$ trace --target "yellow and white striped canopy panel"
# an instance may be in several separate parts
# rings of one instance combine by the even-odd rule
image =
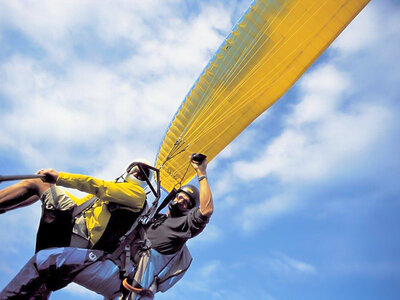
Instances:
[[[253,2],[213,57],[187,95],[172,121],[162,141],[156,161],[156,166],[161,168],[160,176],[162,187],[169,191],[179,183],[186,184],[195,174],[192,168],[187,169],[190,154],[196,152],[205,153],[210,161],[236,137],[257,117],[279,99],[323,52],[365,6],[370,0],[258,0]]]

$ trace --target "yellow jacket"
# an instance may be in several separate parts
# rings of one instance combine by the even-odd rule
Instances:
[[[86,224],[89,235],[91,246],[95,245],[103,233],[107,225],[111,215],[106,205],[111,202],[123,205],[129,207],[133,212],[138,212],[142,209],[146,199],[146,194],[142,187],[134,183],[123,182],[119,183],[111,181],[106,181],[83,175],[65,173],[60,171],[56,184],[62,186],[79,190],[91,194],[82,198],[78,198],[67,192],[68,195],[78,206],[96,195],[100,200],[85,212]]]

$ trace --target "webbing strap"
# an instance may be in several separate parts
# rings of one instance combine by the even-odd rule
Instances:
[[[72,214],[72,218],[76,217],[78,215],[85,210],[93,205],[99,198],[98,198],[95,196],[92,197],[92,198],[86,201],[82,204],[78,206],[76,206],[73,210]]]
[[[124,249],[125,253],[125,257],[124,270],[123,269],[124,273],[123,275],[124,277],[128,276],[129,272],[129,268],[131,256],[131,249],[129,244],[127,245],[126,245]]]
[[[153,217],[159,213],[174,197],[175,199],[176,193],[177,195],[177,190],[175,189],[173,189],[166,197],[160,205],[153,216],[151,217]]]
[[[113,261],[116,261],[119,257],[125,250],[126,246],[131,244],[135,238],[137,229],[143,215],[144,216],[145,215],[147,204],[145,204],[145,206],[140,216],[138,216],[128,232],[120,238],[121,243],[120,244],[113,253],[107,257]]]
[[[157,203],[152,206],[145,215],[143,215],[141,222],[143,226],[145,226],[146,230],[151,225],[154,218],[175,196],[177,192],[177,190],[173,189],[166,197],[157,209]]]

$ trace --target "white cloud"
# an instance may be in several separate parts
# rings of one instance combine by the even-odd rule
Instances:
[[[371,10],[369,6],[375,5],[372,2],[367,8],[361,11],[357,18],[350,26],[346,28],[343,32],[336,40],[332,45],[333,47],[339,50],[348,54],[354,53],[372,45],[376,43],[379,39],[380,34],[379,29],[376,25],[379,21],[380,16],[376,12],[373,8]]]
[[[217,241],[221,241],[222,237],[223,237],[222,230],[217,226],[212,224],[208,224],[202,233],[194,238],[195,239],[190,239],[187,243],[189,247],[190,250],[194,247],[205,245],[203,246],[208,247],[211,246],[209,245]]]
[[[196,292],[204,293],[210,295],[214,294],[213,285],[215,284],[218,277],[217,274],[223,271],[221,266],[222,266],[221,261],[216,260],[212,260],[203,265],[195,270],[195,275],[196,280],[192,281],[188,281],[186,278],[182,280],[180,286],[183,286],[187,289]]]
[[[341,104],[346,100],[341,93],[346,89],[348,81],[343,79],[347,76],[336,71],[334,66],[321,66],[304,77],[300,84],[303,94],[302,101],[295,106],[292,114],[287,117],[287,125],[283,132],[268,145],[257,159],[250,161],[240,161],[234,164],[235,175],[244,180],[249,180],[273,175],[286,182],[293,182],[309,180],[322,180],[336,172],[341,164],[348,163],[370,149],[390,127],[393,120],[393,114],[386,107],[373,104],[358,99],[344,111]]]
[[[221,209],[223,209],[229,207],[233,207],[237,205],[239,201],[239,199],[235,197],[231,196],[226,196],[226,197],[219,199],[218,200],[221,207]]]
[[[245,151],[257,136],[257,132],[253,130],[248,130],[245,134],[241,134],[224,149],[220,152],[216,158],[217,162],[221,159],[226,159],[236,157],[240,155],[243,151]],[[265,113],[261,116],[264,116],[268,113]],[[256,120],[260,121],[259,119]]]
[[[309,122],[323,122],[323,119],[330,116],[337,110],[344,100],[342,96],[345,91],[350,87],[351,83],[348,75],[344,72],[340,71],[332,64],[328,64],[320,67],[316,70],[303,77],[299,84],[300,89],[303,94],[302,101],[296,105],[293,114],[288,120],[288,124],[298,125],[302,125]]]
[[[66,287],[62,290],[72,295],[81,296],[83,296],[87,298],[99,298],[99,295],[98,295],[92,291],[89,290],[77,284],[73,283],[71,283]]]
[[[60,9],[49,2],[30,4],[19,2],[2,4],[4,11],[8,11],[12,19],[5,18],[1,25],[14,26],[40,44],[46,52],[58,47],[72,49],[61,55],[68,60],[61,60],[62,72],[47,60],[15,55],[0,63],[1,75],[0,91],[5,95],[8,109],[0,114],[0,122],[4,132],[0,139],[0,146],[15,149],[22,159],[34,169],[44,165],[81,166],[95,160],[92,153],[99,157],[107,157],[107,151],[124,145],[129,148],[144,149],[153,149],[152,154],[156,151],[161,137],[180,102],[222,39],[221,29],[228,30],[230,26],[229,12],[213,4],[203,5],[197,18],[183,19],[174,2],[128,3],[123,1],[118,5],[106,3],[100,6],[95,2],[88,1],[81,4],[77,2],[64,3],[64,9]],[[112,36],[119,42],[128,41],[132,43],[125,51],[131,54],[127,57],[115,57],[113,65],[105,65],[96,59],[90,62],[78,59],[79,53],[72,47],[83,41],[68,33],[84,31],[94,25],[99,37],[104,37],[109,43]],[[132,30],[140,28],[147,39],[135,38],[128,28]],[[40,13],[54,12],[50,18],[36,16]],[[109,19],[109,11],[114,11],[113,20]],[[81,152],[78,158],[75,153],[79,148]],[[136,25],[128,22],[141,22]],[[107,35],[108,30],[114,34]]]
[[[134,157],[154,157],[160,138],[177,107],[224,36],[221,32],[230,29],[229,11],[215,4],[203,4],[197,17],[183,19],[179,1],[109,1],[99,5],[97,1],[71,1],[60,4],[47,1],[31,3],[8,1],[0,3],[0,27],[19,31],[35,50],[34,54],[16,49],[13,55],[0,62],[0,88],[2,107],[0,114],[0,149],[21,154],[29,168],[48,166],[71,170],[82,169],[99,178],[114,179]],[[218,181],[212,183],[216,203],[215,222],[224,209],[236,211],[217,225],[210,224],[201,235],[193,240],[193,246],[203,247],[220,240],[229,244],[229,239],[238,237],[232,229],[232,215],[245,231],[253,230],[301,207],[303,193],[296,193],[297,188],[307,186],[313,188],[338,177],[362,176],[357,166],[365,166],[365,161],[374,161],[382,153],[372,153],[393,127],[397,107],[384,105],[388,101],[386,91],[364,87],[374,85],[371,80],[362,81],[367,75],[376,78],[375,85],[380,85],[383,77],[395,91],[398,85],[397,66],[398,47],[393,47],[399,32],[398,12],[383,15],[372,10],[379,5],[371,3],[333,46],[336,56],[327,64],[318,66],[295,87],[301,89],[301,100],[288,115],[280,135],[259,145],[261,131],[255,130],[253,136],[237,140],[220,155],[217,165],[213,167]],[[238,284],[240,278],[227,261],[214,260],[203,265],[199,256],[180,283],[166,294],[156,296],[165,299],[187,299],[194,295],[206,299],[244,299],[249,294]],[[34,207],[1,216],[3,253],[17,254],[33,247],[35,223],[30,209],[35,209],[36,219],[40,209]],[[278,274],[312,275],[321,269],[300,257],[293,258],[280,252],[268,256],[267,265]],[[370,264],[356,263],[337,267],[336,271],[345,275],[379,270],[380,274],[399,275],[387,263]],[[273,299],[260,284],[252,292],[253,299]],[[71,297],[96,295],[70,285]],[[379,59],[385,63],[384,71],[377,77],[374,61]],[[262,197],[249,197],[252,184],[257,185]],[[10,273],[11,265],[2,260],[2,272]],[[363,59],[363,73],[352,62]],[[268,112],[256,121],[260,127],[268,116]],[[241,159],[232,169],[225,163]],[[245,190],[247,208],[242,209]],[[110,56],[100,54],[105,47]],[[20,236],[31,237],[21,243]],[[270,179],[278,184],[270,188]],[[252,152],[246,158],[250,145]],[[388,56],[388,48],[394,52]]]
[[[221,172],[218,177],[217,181],[216,181],[212,183],[212,187],[213,199],[215,199],[219,204],[219,199],[223,199],[227,193],[231,190],[234,178],[233,178],[232,174],[228,171],[229,172]]]
[[[2,23],[15,28],[19,30],[45,50],[54,59],[58,61],[67,61],[74,51],[73,47],[75,42],[83,42],[94,34],[101,40],[110,46],[118,46],[123,40],[132,43],[137,43],[150,36],[155,32],[151,29],[155,26],[161,26],[173,15],[176,1],[105,1],[100,4],[96,1],[74,1],[57,2],[51,1],[29,2],[20,1],[2,2],[0,9]]]
[[[264,288],[252,288],[251,291],[243,289],[243,281],[240,277],[235,265],[230,265],[225,262],[218,260],[212,260],[200,266],[192,266],[189,274],[187,275],[174,287],[168,293],[157,295],[158,298],[163,299],[185,299],[192,298],[194,294],[200,299],[217,299],[221,300],[226,299],[230,299],[234,300],[239,299],[256,299],[271,300],[275,299]],[[246,265],[247,270],[250,265]]]
[[[0,247],[0,254],[3,259],[11,254],[16,255],[24,252],[31,247],[32,255],[34,250],[32,245],[36,238],[36,234],[40,218],[41,210],[39,203],[19,209],[13,210],[1,215],[0,222],[0,239],[3,245],[7,245],[7,247]]]
[[[299,102],[292,106],[284,121],[281,133],[267,142],[256,152],[248,147],[241,150],[242,158],[233,164],[229,181],[220,180],[217,185],[222,191],[232,182],[244,181],[249,184],[255,181],[259,187],[265,186],[261,202],[253,203],[244,209],[239,219],[243,230],[251,230],[299,207],[307,200],[303,196],[317,187],[328,183],[336,184],[339,191],[341,183],[363,177],[366,181],[375,177],[374,161],[387,164],[379,153],[394,153],[390,149],[397,126],[396,116],[398,92],[388,82],[386,78],[398,86],[398,61],[394,58],[398,43],[393,33],[398,31],[399,25],[391,26],[398,10],[386,15],[386,20],[382,19],[382,7],[371,5],[346,29],[345,36],[332,47],[337,55],[328,63],[317,65],[313,70],[302,77],[295,88],[300,97]],[[380,45],[386,45],[382,49],[387,55],[379,54]],[[279,188],[269,187],[272,180]],[[372,72],[383,72],[382,77],[378,76]],[[247,152],[251,155],[247,157],[242,154]],[[284,185],[284,194],[279,190]],[[375,22],[377,17],[383,22]],[[371,36],[366,38],[370,30]]]
[[[155,155],[154,149],[150,149],[147,145],[138,144],[133,141],[123,145],[114,144],[109,148],[107,152],[102,152],[99,160],[103,164],[98,164],[94,170],[94,175],[98,178],[103,178],[108,180],[112,180],[123,173],[129,165],[132,162],[137,159],[146,159],[152,163]]]
[[[221,268],[221,264],[222,265],[220,261],[215,260],[210,262],[209,263],[201,268],[199,272],[202,278],[209,278],[217,272],[218,269]]]
[[[180,1],[107,1],[99,5],[97,1],[73,1],[58,3],[47,1],[28,3],[22,1],[0,2],[0,33],[12,31],[19,43],[10,43],[6,52],[2,52],[0,58],[0,149],[14,157],[25,168],[33,171],[43,167],[53,167],[61,171],[79,172],[110,180],[121,174],[132,159],[144,157],[153,161],[161,139],[174,113],[191,86],[221,42],[226,33],[231,27],[230,12],[219,4],[209,3],[200,5],[198,14],[193,18],[188,18],[184,7]],[[36,205],[3,215],[0,219],[1,237],[7,247],[2,254],[18,256],[18,260],[22,263],[21,255],[32,255],[40,208]],[[221,230],[211,224],[199,238],[199,244],[213,242],[220,238]],[[66,291],[77,297],[95,294],[75,285],[70,285]],[[15,273],[16,269],[12,270],[4,257],[2,272]],[[1,44],[8,43],[7,36],[2,36]]]
[[[267,259],[267,264],[271,270],[280,274],[296,273],[307,274],[314,274],[317,272],[316,267],[310,264],[291,257],[279,252],[275,252],[271,257]]]
[[[13,100],[9,102],[11,109],[2,113],[1,123],[4,131],[1,141],[2,146],[14,147],[27,162],[36,162],[34,166],[38,167],[38,162],[45,163],[54,163],[61,154],[67,162],[72,154],[78,148],[103,149],[108,147],[102,143],[113,143],[112,138],[126,135],[132,127],[131,137],[142,137],[160,126],[156,120],[151,121],[150,117],[135,113],[141,109],[135,93],[131,87],[107,70],[95,66],[75,65],[66,76],[57,76],[43,69],[30,59],[15,57],[2,66],[6,79],[2,81],[1,88]],[[44,154],[50,154],[44,159],[40,157]],[[74,157],[75,162],[80,162],[79,158]],[[46,150],[49,144],[52,151]],[[42,85],[43,80],[49,83]],[[88,160],[84,155],[81,159]],[[21,78],[20,73],[26,77]]]
[[[197,76],[199,75],[198,70],[205,66],[209,59],[209,56],[216,50],[224,36],[219,33],[219,30],[229,31],[231,25],[228,12],[221,6],[209,6],[204,5],[199,15],[192,19],[187,20],[174,18],[172,14],[168,16],[169,20],[162,27],[159,31],[160,35],[156,38],[148,37],[138,45],[137,51],[142,55],[134,55],[129,63],[129,67],[134,69],[134,74],[141,75],[150,71],[154,73],[167,72],[171,72],[186,73],[186,70],[196,70]],[[140,58],[146,56],[145,60]]]
[[[278,196],[274,196],[268,199],[259,201],[258,203],[252,203],[245,206],[239,216],[238,220],[241,225],[242,229],[247,232],[251,231],[256,229],[259,225],[271,222],[276,218],[288,213],[292,210],[295,209],[298,204],[295,197],[283,194]]]

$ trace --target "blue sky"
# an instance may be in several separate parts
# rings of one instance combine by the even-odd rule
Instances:
[[[400,203],[400,155],[400,106],[400,6],[397,1],[382,0],[370,3],[342,34],[286,95],[252,124],[208,166],[215,202],[215,212],[207,229],[189,244],[194,260],[191,268],[180,283],[166,294],[157,295],[161,299],[400,299]],[[133,158],[142,157],[154,160],[162,137],[176,110],[192,85],[251,1],[153,1],[35,1],[1,1],[0,9],[0,175],[30,173],[45,167],[113,180]],[[4,286],[33,254],[35,233],[40,215],[40,205],[36,205],[0,215],[0,287]],[[102,298],[73,284],[53,295],[51,299],[98,299]]]

